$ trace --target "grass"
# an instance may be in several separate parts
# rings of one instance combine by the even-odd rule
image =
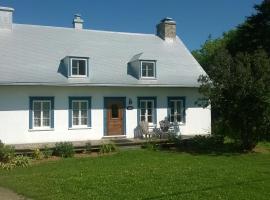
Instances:
[[[206,199],[210,200],[223,199],[252,200],[256,199],[260,200],[269,199],[270,187],[270,153],[260,153],[221,155],[193,155],[185,153],[162,152],[158,151],[140,150],[123,150],[116,154],[99,157],[63,159],[40,164],[36,164],[28,168],[18,168],[12,171],[6,171],[0,170],[0,186],[9,188],[18,193],[37,200],[54,199],[81,199],[79,200],[90,199],[100,200],[103,199],[142,199],[146,200],[161,199]]]

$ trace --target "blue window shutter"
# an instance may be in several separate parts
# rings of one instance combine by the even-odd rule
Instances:
[[[69,118],[68,116],[68,123],[70,129],[72,126],[72,97],[69,97],[69,107],[68,114]]]
[[[88,127],[91,127],[91,120],[92,122],[91,117],[91,97],[89,97],[88,100]]]
[[[33,98],[31,97],[29,97],[29,129],[32,129],[33,127],[33,123],[32,125],[33,121],[33,111],[32,113],[33,105]]]
[[[51,128],[54,128],[54,97],[50,97],[51,101]]]

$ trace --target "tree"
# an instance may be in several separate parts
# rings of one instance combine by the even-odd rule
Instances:
[[[223,34],[221,38],[213,39],[209,38],[199,50],[193,51],[193,55],[207,72],[208,76],[202,76],[198,79],[201,84],[200,91],[206,98],[210,99],[212,108],[212,120],[214,125],[213,129],[214,133],[223,131],[223,134],[228,135],[240,141],[244,149],[251,149],[259,139],[266,138],[270,139],[270,59],[270,0],[265,0],[262,4],[255,6],[257,13],[247,18],[245,22],[241,24],[235,29]]]
[[[217,117],[216,121],[221,122],[226,129],[226,134],[240,141],[244,149],[251,150],[263,134],[267,134],[270,126],[270,66],[270,59],[264,51],[260,50],[256,51],[254,54],[238,53],[234,58],[226,49],[222,49],[215,56],[211,67],[212,71],[212,79],[207,76],[201,76],[199,80],[201,84],[200,91],[206,97],[211,100],[211,106],[215,109]]]

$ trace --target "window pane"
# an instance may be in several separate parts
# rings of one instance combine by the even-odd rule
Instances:
[[[146,111],[146,109],[141,109],[141,115],[145,115]]]
[[[86,110],[87,108],[87,102],[83,101],[82,103],[81,101],[81,108],[82,110]]]
[[[45,111],[44,109],[43,114],[43,118],[50,118],[50,114],[49,116],[50,113],[49,110],[47,110]]]
[[[81,117],[86,118],[87,118],[87,110],[81,110]]]
[[[148,101],[147,104],[147,108],[151,109],[152,107],[152,101]]]
[[[149,66],[148,69],[148,77],[154,77],[154,71],[153,66]]]
[[[118,118],[119,116],[119,109],[117,104],[113,104],[111,107],[111,118]]]
[[[145,121],[145,116],[141,116],[141,121]]]
[[[73,118],[73,125],[79,125],[79,118]]]
[[[81,125],[87,125],[87,118],[81,118]]]
[[[73,110],[73,116],[74,118],[78,118],[79,116],[79,110]]]
[[[147,74],[146,69],[142,69],[142,75],[143,77],[147,77]]]
[[[182,120],[181,119],[181,115],[177,115],[177,122],[181,122]]]
[[[177,113],[180,113],[181,107],[181,101],[177,101]]]
[[[41,119],[37,118],[35,119],[34,120],[34,127],[40,127],[41,125]]]
[[[78,72],[78,68],[76,67],[72,67],[72,75],[78,75],[79,73]]]
[[[170,110],[170,114],[173,115],[174,115],[174,109],[172,107]]]
[[[78,110],[79,108],[79,102],[77,101],[73,101],[73,110]]]
[[[148,122],[150,123],[154,122],[152,120],[152,116],[148,116]]]
[[[146,102],[145,101],[141,101],[141,108],[146,108]]]
[[[148,115],[152,115],[152,109],[148,109]]]
[[[41,116],[41,111],[38,110],[37,112],[35,109],[34,114],[34,118],[39,118],[40,120]]]
[[[86,67],[84,66],[80,66],[79,71],[79,75],[86,75]]]
[[[50,120],[48,119],[43,119],[43,126],[50,126]]]
[[[174,116],[173,113],[170,117],[170,122],[174,122]]]
[[[34,102],[33,105],[33,109],[36,110],[41,110],[41,102]]]
[[[72,67],[77,68],[78,66],[78,60],[72,60]]]
[[[43,110],[50,110],[50,102],[43,102]]]

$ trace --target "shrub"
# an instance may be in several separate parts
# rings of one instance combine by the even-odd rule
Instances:
[[[11,159],[13,160],[9,160],[11,161],[5,163],[1,162],[0,161],[0,166],[1,168],[6,170],[10,170],[16,167],[28,167],[30,164],[30,159],[28,157],[20,155],[21,156],[16,156]]]
[[[70,142],[60,142],[55,144],[54,155],[66,158],[69,157],[73,157],[75,152],[74,153],[74,148],[72,143]]]
[[[42,151],[39,151],[41,150],[37,148],[37,149],[34,150],[33,155],[32,155],[34,159],[39,160],[40,160],[44,158],[44,155]]]
[[[85,145],[85,149],[86,153],[91,153],[92,151],[92,146],[90,142],[87,142]]]
[[[117,148],[115,144],[113,143],[103,143],[100,147],[100,151],[98,152],[103,153],[109,153],[117,151]]]
[[[49,149],[48,146],[45,145],[42,151],[44,156],[45,159],[46,157],[46,159],[52,156],[53,152],[53,150]]]
[[[145,143],[141,145],[141,148],[149,150],[154,150],[155,152],[158,148],[158,145],[156,143],[149,141],[145,142]]]
[[[7,145],[6,145],[0,141],[0,162],[6,163],[13,159],[15,156],[15,151],[14,147]]]

